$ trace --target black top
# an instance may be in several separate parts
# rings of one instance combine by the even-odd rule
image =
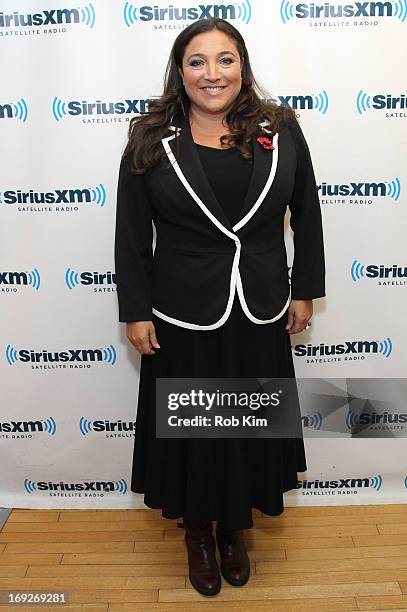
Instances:
[[[240,211],[243,207],[244,201],[247,191],[251,175],[253,165],[251,160],[246,160],[242,158],[238,149],[234,147],[222,149],[202,145],[196,144],[205,173],[215,195],[232,225],[238,221]]]

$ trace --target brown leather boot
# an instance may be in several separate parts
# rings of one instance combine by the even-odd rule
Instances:
[[[218,522],[216,529],[216,538],[221,558],[221,571],[223,576],[228,582],[234,586],[242,586],[248,581],[250,574],[250,561],[247,553],[242,530],[230,530],[226,529]]]
[[[182,523],[178,523],[178,527],[184,527],[186,531],[185,538],[188,553],[189,573],[189,578],[194,588],[203,595],[211,596],[219,593],[221,586],[221,578],[216,558],[216,544],[212,532],[212,523],[208,522],[206,526],[197,528],[189,528]]]

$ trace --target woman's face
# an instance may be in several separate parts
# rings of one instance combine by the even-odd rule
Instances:
[[[191,102],[191,106],[195,105],[202,111],[213,114],[226,113],[241,90],[241,63],[239,54],[234,40],[221,31],[215,29],[197,35],[190,41],[185,50],[182,65],[182,71],[180,70],[186,92]]]

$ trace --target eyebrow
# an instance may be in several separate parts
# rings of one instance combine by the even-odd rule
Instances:
[[[196,52],[198,53],[191,54],[187,59],[187,61],[193,57],[196,56],[206,57],[207,56],[203,53],[202,53]],[[219,56],[224,54],[228,54],[237,55],[232,51],[221,51],[221,52],[217,54]]]

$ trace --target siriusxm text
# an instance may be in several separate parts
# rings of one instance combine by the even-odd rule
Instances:
[[[295,16],[300,19],[312,18],[310,19],[353,17],[373,17],[392,16],[394,7],[392,2],[389,1],[385,2],[357,2],[345,4],[332,4],[326,1],[324,4],[308,3],[300,3],[295,6]]]
[[[45,25],[53,25],[67,23],[80,23],[80,13],[78,9],[55,9],[53,10],[43,10],[42,12],[34,13],[20,13],[16,11],[7,14],[3,12],[0,12],[0,27],[25,27]]]
[[[387,187],[386,183],[382,182],[375,183],[371,182],[359,182],[361,183],[352,182],[345,184],[328,184],[325,182],[318,186],[321,196],[336,196],[340,195],[345,196],[387,196]]]
[[[342,478],[338,480],[330,480],[321,481],[317,479],[312,481],[299,481],[296,488],[298,489],[303,488],[303,489],[316,488],[322,489],[325,488],[333,488],[337,489],[344,488],[365,487],[367,488],[371,486],[371,478],[348,478],[344,479]]]
[[[70,483],[58,482],[60,483],[40,481],[36,483],[38,490],[49,490],[54,491],[58,490],[65,491],[106,491],[106,490],[114,492],[115,490],[115,483],[111,481],[98,481],[92,482],[74,483]]]
[[[93,199],[91,190],[87,188],[79,189],[56,189],[52,191],[43,192],[31,190],[27,191],[17,190],[8,190],[3,193],[3,204],[46,204],[73,203],[92,202]]]
[[[327,345],[323,343],[318,345],[306,344],[299,344],[294,346],[294,354],[297,356],[320,356],[329,355],[367,353],[379,353],[379,345],[377,341],[357,340],[355,341],[347,341],[344,343]]]
[[[61,362],[88,362],[103,361],[103,349],[70,349],[66,351],[56,352],[44,351],[38,352],[33,350],[23,349],[18,350],[18,359],[22,362],[42,363]]]
[[[193,20],[214,17],[219,17],[225,19],[236,19],[236,7],[232,4],[227,5],[219,4],[202,4],[197,6],[177,7],[171,4],[166,7],[161,7],[148,5],[144,5],[138,8],[138,18],[142,21],[150,21],[154,20],[158,21]]]

